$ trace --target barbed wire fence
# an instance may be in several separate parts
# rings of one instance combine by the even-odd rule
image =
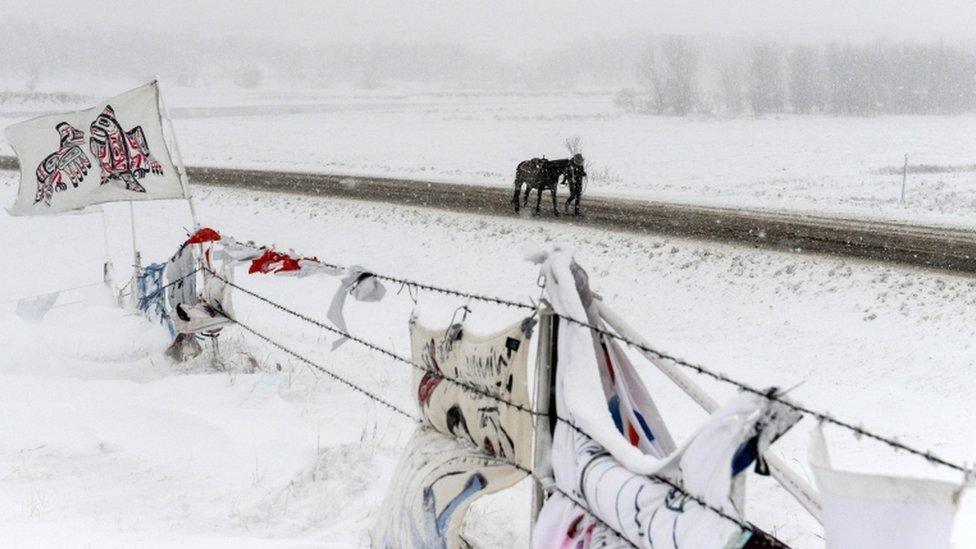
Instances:
[[[340,337],[346,338],[366,348],[483,397],[487,398],[523,413],[552,420],[562,424],[589,440],[594,439],[570,420],[560,416],[536,411],[493,394],[481,388],[408,359],[388,349],[317,320],[237,284],[210,269],[203,269],[207,274],[243,293],[296,318]],[[231,318],[233,322],[249,333],[304,363],[328,375],[340,383],[416,422],[420,420],[397,406],[331,371],[237,319]],[[704,497],[690,492],[678,482],[660,475],[648,475],[651,479],[665,485],[720,517],[731,522],[742,530],[767,541],[770,547],[789,547],[787,545],[751,523],[707,502]],[[549,487],[563,496],[630,546],[637,547],[627,537],[604,521],[583,503],[554,484],[546,483]],[[534,470],[500,456],[490,458],[509,465],[542,482],[546,482]]]
[[[740,390],[780,404],[824,423],[828,423],[852,432],[856,437],[866,437],[898,450],[924,458],[928,462],[962,472],[970,482],[974,476],[972,469],[939,456],[929,450],[920,450],[889,436],[876,433],[863,427],[792,401],[779,394],[755,387],[724,374],[682,359],[583,320],[549,311],[555,317],[612,339],[720,382],[734,386]],[[161,287],[159,292],[201,272],[206,276],[213,276],[229,286],[245,294],[313,326],[352,341],[370,350],[456,385],[461,388],[533,416],[540,416],[564,425],[591,441],[592,437],[568,419],[537,411],[499,397],[471,384],[416,363],[388,349],[306,315],[237,284],[207,267],[200,267]],[[314,361],[235,318],[227,317],[245,331],[312,368],[325,374],[335,381],[357,392],[415,423],[422,421],[397,405]],[[537,305],[434,285],[402,277],[370,272],[376,278],[405,288],[467,299],[520,310],[538,313],[541,304]],[[753,535],[759,536],[774,547],[789,547],[782,542],[751,523],[708,503],[703,497],[688,492],[680,483],[659,475],[650,477]],[[550,482],[546,486],[559,493],[630,546],[636,546],[621,533],[606,523],[582,502]],[[512,466],[541,482],[545,480],[531,469],[496,455],[492,458]],[[344,266],[318,261],[324,266],[343,271]]]
[[[933,464],[942,466],[961,472],[967,479],[972,479],[974,475],[973,468],[953,462],[936,454],[930,450],[921,450],[900,441],[895,437],[877,433],[858,424],[841,419],[827,412],[818,411],[787,398],[782,394],[770,392],[733,378],[725,374],[654,348],[583,320],[553,312],[556,316],[565,321],[588,329],[664,360],[670,361],[681,367],[765,399],[779,403],[802,414],[849,431],[859,438],[864,437],[877,441],[890,447],[922,458]],[[493,296],[474,293],[420,282],[402,277],[370,272],[377,279],[417,290],[468,299],[516,309],[531,311],[537,309],[536,305]],[[320,261],[321,265],[338,270],[346,270],[342,265]]]

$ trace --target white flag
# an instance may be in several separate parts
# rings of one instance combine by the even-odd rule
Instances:
[[[943,481],[852,472],[835,469],[831,463],[822,431],[818,428],[814,429],[812,442],[809,452],[810,465],[821,493],[826,544],[828,549],[855,547],[882,547],[890,549],[931,548],[948,548],[963,485]]]
[[[163,199],[183,197],[181,181],[172,161],[163,136],[157,83],[154,81],[109,99],[93,108],[81,111],[43,116],[7,127],[7,138],[20,161],[21,179],[17,200],[10,210],[11,215],[47,215],[77,209],[93,204],[115,201]]]

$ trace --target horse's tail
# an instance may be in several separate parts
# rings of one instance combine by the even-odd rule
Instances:
[[[513,183],[514,189],[514,193],[510,203],[515,205],[517,209],[519,202],[519,197],[523,183],[523,182],[520,176],[522,171],[524,162],[518,165],[514,179]]]

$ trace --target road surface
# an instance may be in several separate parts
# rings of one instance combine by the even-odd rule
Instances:
[[[661,234],[774,249],[839,255],[967,273],[976,273],[976,232],[954,228],[932,227],[791,212],[702,206],[618,198],[585,196],[583,202],[584,216],[563,215],[555,217],[545,195],[541,220],[636,233]],[[510,204],[512,189],[407,179],[216,168],[187,167],[188,177],[195,184],[383,202],[505,217],[516,216]],[[0,169],[17,169],[17,160],[11,157],[0,157]],[[519,215],[531,216],[530,208]]]

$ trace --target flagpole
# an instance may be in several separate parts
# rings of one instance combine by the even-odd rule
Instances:
[[[103,280],[105,284],[110,286],[112,282],[112,265],[108,234],[108,227],[104,209],[104,207],[100,206],[101,223],[103,231],[105,250],[105,262],[103,266]]]
[[[168,128],[173,147],[173,160],[182,185],[184,197],[188,204],[194,229],[200,227],[195,206],[190,190],[189,183],[175,130],[161,94],[158,76],[155,81],[157,90],[157,99],[159,110],[161,126],[164,120],[165,124]]]
[[[133,274],[131,290],[131,295],[134,305],[137,305],[140,296],[137,295],[138,289],[138,279],[141,273],[141,258],[138,251],[136,231],[136,226],[133,201],[129,200],[129,205],[131,228],[133,255]]]

